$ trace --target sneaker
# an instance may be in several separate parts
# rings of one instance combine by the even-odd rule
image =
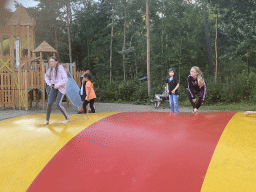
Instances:
[[[49,124],[49,121],[47,121],[43,124],[44,126]]]
[[[198,109],[194,108],[194,109],[193,113],[196,114],[198,114]]]
[[[77,114],[81,114],[83,113],[79,111]]]
[[[70,120],[69,118],[68,120],[66,120],[60,123],[62,124],[66,124],[71,121]]]

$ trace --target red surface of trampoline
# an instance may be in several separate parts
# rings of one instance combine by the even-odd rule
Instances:
[[[215,148],[226,125],[235,113],[202,113],[197,115],[185,113],[180,113],[175,115],[170,113],[146,113],[142,112],[132,113],[126,113],[121,113],[110,116],[90,126],[76,136],[56,154],[54,158],[48,163],[31,185],[28,191],[43,192],[59,191],[64,192],[68,191],[75,192],[81,191],[94,192],[128,192],[132,191],[149,192],[200,192],[206,172]]]

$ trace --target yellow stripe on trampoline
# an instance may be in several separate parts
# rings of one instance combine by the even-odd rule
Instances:
[[[64,120],[63,115],[57,114],[51,114],[50,125],[46,126],[42,126],[45,120],[46,114],[41,114],[22,116],[0,121],[0,191],[9,192],[22,192],[26,191],[33,181],[50,160],[51,160],[58,151],[80,132],[92,124],[104,118],[117,113],[93,113],[95,114],[79,115],[71,115],[70,118],[73,122],[63,125],[59,123]]]
[[[246,191],[251,192],[256,191],[256,115],[246,116],[242,113],[236,113],[232,118],[227,125],[218,143],[207,171],[206,176],[203,183],[201,191],[204,192],[237,192]]]

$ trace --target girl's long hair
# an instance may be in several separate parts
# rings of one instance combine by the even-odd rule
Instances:
[[[58,71],[59,63],[59,61],[56,65],[55,70],[55,78],[57,78]],[[58,59],[54,56],[52,56],[52,58],[51,56],[49,60],[51,59],[55,59],[53,60],[58,61]],[[50,70],[50,75],[52,72],[53,67],[51,65]],[[51,76],[50,77],[51,79]]]
[[[203,74],[199,68],[200,67],[194,66],[191,68],[195,69],[195,70],[198,74],[197,78],[198,82],[198,84],[200,87],[200,88],[204,86]]]

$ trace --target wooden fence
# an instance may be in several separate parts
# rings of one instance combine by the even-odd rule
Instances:
[[[42,79],[42,74],[39,70],[37,71],[28,71],[12,72],[6,71],[0,72],[0,106],[5,107],[11,107],[18,108],[20,109],[24,107],[27,111],[28,109],[28,99],[30,100],[30,105],[32,105],[32,100],[36,100],[38,106],[38,102],[37,95],[39,89],[42,89],[42,84],[41,77]],[[28,96],[29,93],[30,97],[29,99]],[[34,94],[34,98],[30,98],[33,96]],[[31,91],[30,93],[28,92]]]

